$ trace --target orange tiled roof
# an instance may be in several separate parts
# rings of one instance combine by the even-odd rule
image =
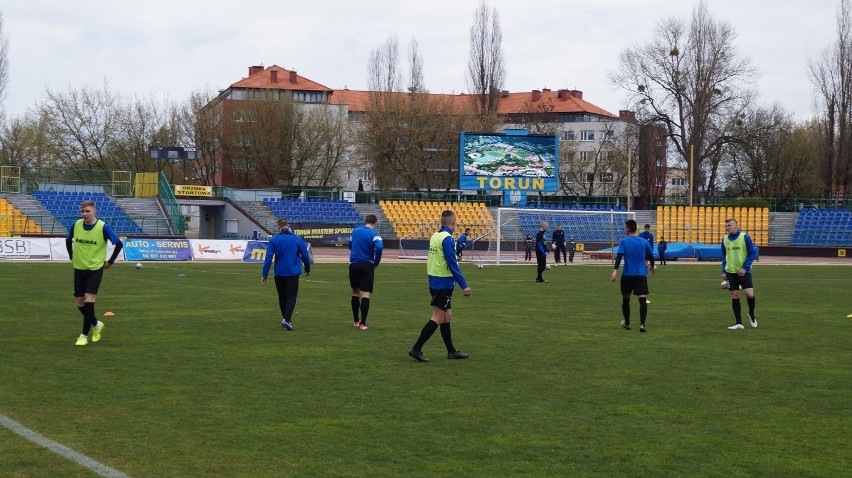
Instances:
[[[276,65],[272,65],[236,82],[231,85],[231,88],[246,88],[269,89],[295,90],[316,91],[332,91],[332,89],[301,76],[292,71],[284,69]],[[272,81],[275,77],[278,81]],[[291,78],[295,80],[295,82],[291,81]]]
[[[532,92],[512,93],[501,96],[498,106],[498,114],[528,113],[528,103],[532,106],[553,102],[553,112],[560,113],[587,113],[616,118],[617,116],[578,97],[564,89],[561,94],[556,91],[542,91],[537,94]],[[346,104],[351,112],[364,112],[369,101],[371,91],[343,89],[345,90],[335,90],[329,101],[332,104]],[[436,97],[450,98],[460,106],[465,103],[471,101],[471,96],[466,94],[431,94]],[[538,96],[537,101],[532,100],[534,96]],[[402,95],[408,93],[397,93]]]

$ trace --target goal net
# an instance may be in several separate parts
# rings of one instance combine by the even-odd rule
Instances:
[[[550,209],[498,208],[493,220],[472,223],[458,222],[454,234],[454,240],[469,226],[473,232],[468,235],[467,246],[463,252],[462,262],[471,262],[479,264],[512,264],[524,262],[528,247],[534,263],[534,240],[542,221],[549,222],[549,228],[545,235],[549,247],[552,241],[553,232],[561,225],[566,237],[566,245],[573,238],[575,244],[575,259],[608,259],[612,257],[611,250],[624,234],[624,222],[628,219],[635,219],[635,213],[624,211],[599,211]],[[428,256],[429,236],[439,229],[440,221],[434,220],[410,225],[408,234],[400,238],[400,258],[424,259]]]
[[[609,210],[609,211],[510,208],[498,208],[496,218],[496,227],[492,234],[483,238],[487,243],[474,248],[471,258],[479,263],[510,264],[524,262],[527,251],[531,253],[531,261],[535,261],[534,242],[542,221],[548,222],[549,228],[545,234],[548,246],[552,246],[552,236],[559,225],[565,233],[566,250],[571,239],[575,242],[575,261],[577,255],[584,259],[610,259],[612,255],[611,251],[624,234],[624,222],[628,219],[635,219],[635,212]]]

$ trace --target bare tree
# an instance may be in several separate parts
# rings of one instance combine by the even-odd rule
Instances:
[[[604,194],[618,194],[626,191],[627,172],[627,154],[631,151],[635,151],[635,133],[615,135],[615,122],[605,122],[599,132],[602,136],[600,141],[588,143],[572,140],[561,140],[560,144],[559,187],[567,195],[589,196]],[[635,172],[637,165],[631,164],[631,172]],[[626,127],[636,127],[630,124]]]
[[[58,152],[48,136],[46,131],[47,119],[36,112],[30,111],[23,115],[12,118],[9,122],[3,125],[0,131],[0,164],[19,166],[26,168],[58,166]]]
[[[795,125],[788,114],[778,106],[770,108],[759,108],[749,112],[738,126],[737,141],[727,146],[724,153],[727,157],[726,162],[729,166],[729,192],[740,195],[769,196],[777,198],[779,207],[795,196],[818,194],[820,181],[817,171],[817,143],[818,131],[815,127],[807,125]]]
[[[635,109],[640,122],[661,124],[666,128],[668,137],[684,165],[689,166],[690,149],[694,147],[694,163],[698,185],[704,194],[714,194],[719,186],[719,170],[723,147],[734,140],[732,130],[739,116],[753,100],[755,93],[750,87],[757,74],[747,60],[740,58],[735,44],[736,32],[729,23],[714,19],[703,0],[694,9],[688,22],[674,17],[664,20],[657,25],[654,38],[649,43],[630,48],[620,54],[618,71],[609,76],[612,82],[630,93],[628,109]]]
[[[199,160],[184,165],[190,168],[186,176],[189,182],[206,185],[216,185],[221,172],[220,162],[228,162],[224,156],[225,152],[223,146],[223,123],[220,109],[207,107],[215,98],[215,94],[209,90],[198,90],[192,93],[187,101],[180,109],[179,119],[180,135],[179,144],[196,147]]]
[[[358,125],[356,133],[359,150],[372,169],[378,187],[383,189],[402,188],[410,190],[447,190],[458,186],[459,131],[490,131],[496,123],[495,115],[476,115],[471,104],[459,104],[453,96],[428,94],[422,75],[422,59],[414,41],[409,51],[410,79],[408,92],[400,92],[398,88],[402,74],[396,66],[387,62],[399,61],[396,37],[392,37],[372,53],[368,67],[371,87],[376,88],[371,92],[366,113]]]
[[[118,137],[119,96],[110,90],[105,80],[102,90],[86,86],[78,90],[70,87],[63,93],[46,89],[46,99],[38,106],[41,115],[49,119],[47,126],[47,133],[57,148],[60,161],[63,167],[107,170],[115,166],[109,147],[114,144]]]
[[[469,91],[473,96],[478,114],[492,114],[496,112],[501,90],[505,81],[506,74],[502,43],[502,32],[498,13],[496,7],[490,9],[486,0],[482,0],[474,15],[474,21],[470,31],[470,48],[467,80]]]
[[[8,38],[5,32],[3,16],[2,11],[0,11],[0,120],[4,117],[5,110],[3,106],[6,94],[6,90],[8,82],[9,67],[8,50],[9,43]]]
[[[852,177],[852,0],[841,0],[836,19],[837,36],[834,43],[824,50],[817,58],[809,60],[809,70],[812,81],[816,87],[820,133],[819,151],[821,176],[823,181],[825,194],[836,196],[849,193],[850,181]]]

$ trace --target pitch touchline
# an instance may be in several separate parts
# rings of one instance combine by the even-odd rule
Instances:
[[[11,431],[30,441],[86,468],[103,477],[116,478],[129,478],[129,476],[119,471],[105,465],[91,458],[45,437],[25,427],[16,421],[9,418],[4,415],[0,414],[0,424]]]

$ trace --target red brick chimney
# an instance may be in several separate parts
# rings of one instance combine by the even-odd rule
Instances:
[[[541,97],[541,91],[539,90],[532,90],[532,96],[531,98],[533,102],[538,101]]]
[[[271,78],[271,82],[273,83],[277,83],[278,81],[278,70],[274,68],[270,70]]]
[[[558,99],[567,99],[569,95],[567,89],[559,89],[557,95]]]
[[[297,72],[295,71],[290,71],[289,74],[289,82],[293,84],[296,84],[297,82]]]
[[[619,118],[625,121],[634,122],[636,121],[636,116],[635,112],[627,110],[619,110]]]
[[[583,100],[583,95],[582,91],[576,90],[569,90],[568,92],[572,97]]]
[[[252,76],[263,71],[265,67],[258,65],[254,66],[250,66],[249,69],[249,76]]]

